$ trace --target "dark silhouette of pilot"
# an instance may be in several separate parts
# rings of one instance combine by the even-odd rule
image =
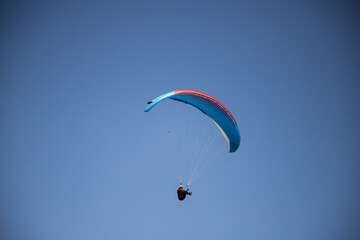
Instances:
[[[189,192],[189,189],[184,190],[182,185],[181,184],[177,191],[178,199],[181,201],[185,199],[186,197],[186,195],[190,195],[191,197],[192,193],[193,192]]]

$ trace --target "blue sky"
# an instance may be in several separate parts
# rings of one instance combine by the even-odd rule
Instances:
[[[229,239],[355,239],[359,237],[360,203],[359,96],[359,6],[350,2],[294,1],[73,1],[66,2],[44,1],[19,2],[3,1],[0,6],[0,196],[0,234],[3,239]],[[177,200],[176,191],[178,182],[169,135],[174,139],[180,128],[186,125],[182,118],[194,112],[178,103],[169,101],[160,104],[149,113],[144,113],[146,102],[164,93],[180,89],[198,90],[214,96],[227,106],[238,122],[243,142],[237,152],[218,159],[217,164],[199,177],[192,186],[193,195],[182,202]],[[204,119],[197,115],[192,129],[201,129]]]

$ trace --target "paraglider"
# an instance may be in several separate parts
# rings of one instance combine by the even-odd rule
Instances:
[[[197,91],[187,90],[176,90],[162,95],[153,100],[148,102],[145,112],[149,111],[156,105],[160,102],[166,99],[170,99],[186,103],[191,105],[197,108],[202,112],[208,116],[213,121],[220,131],[224,137],[229,148],[229,152],[235,152],[240,144],[240,134],[238,126],[234,118],[230,112],[221,102],[214,98],[206,94]]]
[[[223,136],[225,140],[228,147],[229,152],[234,152],[238,149],[241,140],[240,133],[236,120],[230,112],[220,101],[213,97],[204,93],[196,91],[190,90],[177,90],[162,95],[152,100],[147,102],[148,104],[146,107],[145,112],[149,111],[156,105],[163,100],[170,99],[188,104],[196,108],[209,117],[219,130]],[[186,195],[191,195],[192,193],[188,191],[189,189],[184,190],[181,184],[178,190],[177,189],[178,199],[182,201],[185,199]],[[189,186],[189,182],[187,186]]]
[[[178,199],[181,201],[185,199],[186,198],[186,194],[187,195],[191,196],[192,194],[192,192],[189,192],[189,191],[188,187],[185,191],[183,188],[182,184],[180,184],[180,186],[177,191]]]

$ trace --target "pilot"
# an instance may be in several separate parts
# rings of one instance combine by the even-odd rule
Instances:
[[[193,192],[189,192],[189,189],[184,190],[182,185],[180,183],[180,186],[177,191],[178,199],[181,201],[185,199],[186,197],[186,195],[190,195],[191,197],[192,193]]]

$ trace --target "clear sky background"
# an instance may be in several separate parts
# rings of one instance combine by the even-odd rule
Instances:
[[[360,94],[359,5],[345,1],[62,1],[1,1],[0,9],[0,239],[31,240],[100,239],[243,239],[251,240],[360,239],[360,140]],[[144,113],[146,102],[164,93],[180,89],[193,89],[212,95],[225,104],[237,119],[243,140],[238,151],[220,160],[216,166],[199,177],[192,186],[193,195],[182,202],[177,200],[176,192],[178,181],[171,150],[167,145],[167,136],[176,130],[175,119],[181,122],[182,112],[170,112],[182,104],[170,101],[161,103],[148,113]],[[193,127],[202,126],[196,120]]]

